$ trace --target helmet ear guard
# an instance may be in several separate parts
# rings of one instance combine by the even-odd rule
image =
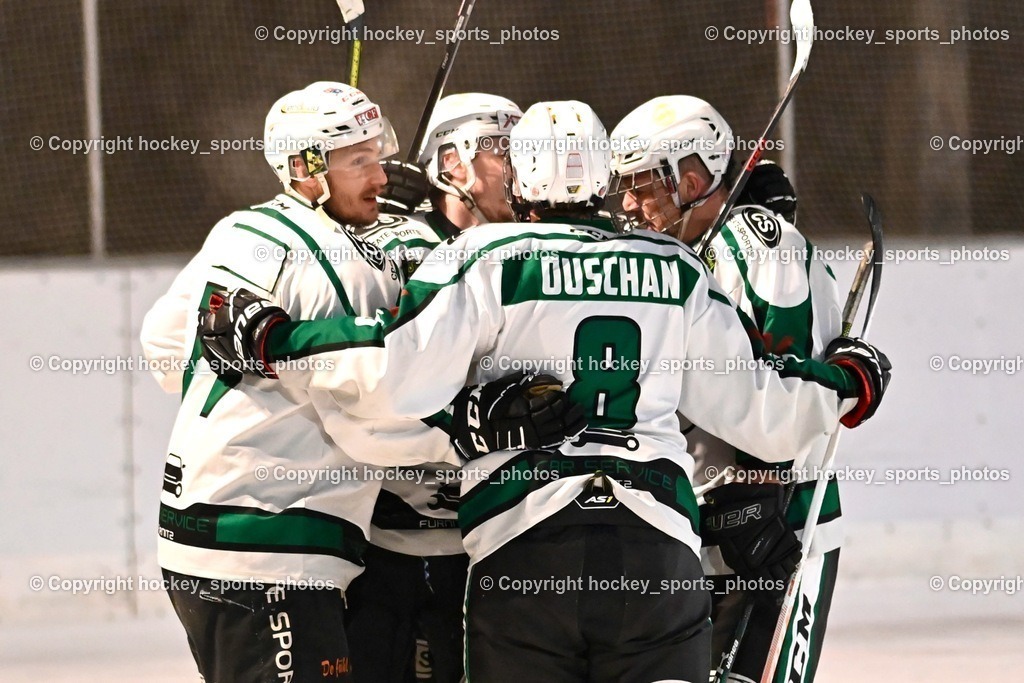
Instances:
[[[319,147],[311,147],[301,150],[300,155],[304,165],[307,174],[312,177],[322,174],[326,174],[328,170],[326,159]]]

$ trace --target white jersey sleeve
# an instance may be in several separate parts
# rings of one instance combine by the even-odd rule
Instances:
[[[184,370],[191,352],[186,346],[189,328],[194,328],[196,322],[192,317],[192,303],[190,298],[193,294],[194,285],[202,276],[203,263],[198,253],[175,278],[167,292],[158,299],[144,317],[140,334],[143,353],[156,380],[167,393],[181,393]]]

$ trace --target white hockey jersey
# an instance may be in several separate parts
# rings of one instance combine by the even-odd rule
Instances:
[[[464,550],[457,520],[459,488],[459,467],[445,464],[428,464],[402,470],[407,477],[390,479],[383,482],[371,522],[370,541],[373,545],[395,552],[416,556],[427,556],[461,554]],[[359,235],[365,241],[383,250],[399,267],[407,279],[435,247],[459,231],[440,211],[408,216],[382,215],[379,220]],[[439,415],[424,421],[427,429],[441,429],[448,433],[448,427]],[[411,429],[417,431],[424,429],[422,425],[410,424]]]
[[[710,256],[714,277],[741,309],[754,323],[768,352],[821,360],[827,344],[840,333],[842,312],[835,278],[824,263],[815,256],[815,248],[794,226],[778,215],[756,206],[742,206],[734,209],[728,222],[712,242]],[[706,490],[736,480],[737,466],[746,467],[755,458],[770,464],[795,460],[792,454],[775,451],[741,451],[695,426],[686,435],[696,461],[695,484],[699,500]],[[811,556],[838,548],[842,540],[839,497],[836,482],[832,480],[828,485]],[[787,516],[800,536],[816,482],[809,479],[797,485]],[[828,440],[823,436],[806,457],[793,462],[794,470],[781,471],[782,478],[794,473],[814,476],[821,467]],[[702,560],[708,574],[732,573],[715,545],[704,549]],[[709,471],[717,474],[712,481],[707,476]]]
[[[187,348],[191,353],[180,383],[184,394],[169,445],[161,503],[158,560],[167,569],[196,576],[238,580],[282,581],[288,579],[327,582],[342,589],[359,573],[374,500],[388,467],[449,458],[448,437],[412,444],[394,432],[395,421],[370,420],[347,413],[345,402],[323,391],[293,390],[269,380],[248,377],[227,381],[216,377],[201,356],[193,322],[212,289],[245,287],[267,297],[294,316],[317,318],[368,312],[393,304],[401,287],[398,269],[386,256],[292,196],[280,194],[271,202],[232,214],[215,225],[203,247],[153,309],[143,325],[143,347],[152,358],[168,357]],[[165,388],[173,388],[178,379],[168,373],[162,378]]]
[[[766,367],[742,373],[716,374],[731,359],[753,360],[752,345],[734,306],[689,248],[668,237],[645,231],[622,235],[567,225],[492,224],[473,229],[434,250],[407,284],[397,314],[380,310],[375,319],[353,318],[279,324],[271,334],[269,350],[275,360],[315,358],[314,367],[277,366],[283,384],[331,390],[352,399],[352,411],[360,415],[416,419],[442,409],[465,384],[490,381],[522,368],[551,373],[565,382],[570,398],[586,407],[591,427],[579,439],[555,452],[499,451],[465,465],[459,518],[471,562],[477,562],[508,541],[577,500],[599,471],[608,476],[615,502],[699,553],[696,502],[692,487],[693,464],[676,416],[679,410],[709,431],[748,451],[771,450],[804,456],[855,402],[855,385],[842,369],[789,357],[779,373]]]

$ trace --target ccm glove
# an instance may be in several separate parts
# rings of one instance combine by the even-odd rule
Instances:
[[[230,293],[220,290],[211,293],[207,312],[200,311],[197,337],[201,340],[203,355],[217,374],[223,377],[238,377],[243,374],[252,374],[265,378],[278,378],[271,368],[266,351],[266,343],[269,330],[276,324],[289,321],[290,317],[284,310],[243,287]]]
[[[873,416],[890,381],[891,364],[888,358],[874,346],[859,338],[838,337],[829,344],[825,352],[825,362],[847,369],[859,386],[858,391],[858,402],[854,409],[843,416],[840,421],[845,427],[852,428],[858,426]]]
[[[453,403],[452,443],[464,458],[471,459],[501,450],[547,449],[556,447],[580,434],[588,427],[582,406],[570,401],[561,389],[561,381],[549,375],[536,375],[517,372],[486,384],[467,387],[460,392]]]
[[[754,485],[741,483],[729,483],[705,493],[705,504],[701,509],[701,534],[704,545],[719,545],[724,561],[743,579],[778,582],[788,579],[801,559],[801,545],[785,516],[784,505],[784,486],[775,484]]]
[[[426,200],[430,186],[425,172],[422,167],[393,159],[380,162],[388,178],[388,182],[378,199],[382,211],[393,214],[406,215],[414,213],[419,205]]]
[[[737,205],[749,204],[761,206],[783,217],[790,223],[795,225],[797,202],[795,190],[788,177],[780,166],[771,160],[763,159],[754,168],[738,200]]]

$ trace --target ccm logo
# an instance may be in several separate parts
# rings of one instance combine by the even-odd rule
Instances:
[[[380,111],[378,106],[360,113],[355,116],[355,120],[358,125],[364,126],[371,121],[376,120],[380,118]]]

